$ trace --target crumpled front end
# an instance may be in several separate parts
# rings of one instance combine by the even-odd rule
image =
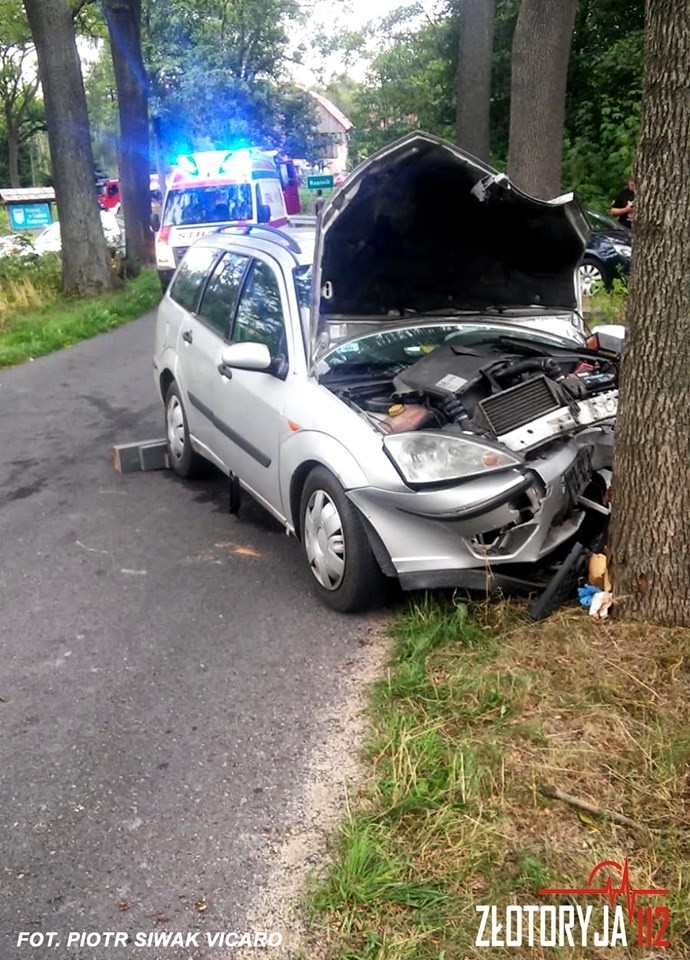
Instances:
[[[444,587],[476,587],[505,566],[538,565],[579,534],[591,510],[595,512],[605,498],[613,436],[608,428],[597,428],[595,433],[562,442],[523,468],[437,490],[395,492],[372,488],[350,490],[348,496],[361,513],[380,563],[390,575],[396,575],[405,589]]]

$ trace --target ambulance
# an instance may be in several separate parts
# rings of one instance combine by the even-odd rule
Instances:
[[[206,151],[180,156],[168,185],[161,215],[152,217],[152,225],[156,235],[156,262],[162,288],[166,290],[175,269],[190,245],[200,237],[226,225],[245,225],[261,222],[276,228],[289,222],[279,171],[272,155],[255,148],[242,148],[231,151]]]

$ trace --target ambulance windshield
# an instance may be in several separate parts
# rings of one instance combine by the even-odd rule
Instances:
[[[242,183],[220,186],[198,186],[171,190],[167,198],[162,225],[181,226],[251,220],[253,216],[251,185]]]

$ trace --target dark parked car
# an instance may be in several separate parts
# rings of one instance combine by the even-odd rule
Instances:
[[[615,279],[625,279],[629,271],[631,252],[631,232],[609,217],[592,211],[587,211],[587,219],[591,229],[591,233],[579,272],[582,294],[589,297],[600,287],[610,290]]]

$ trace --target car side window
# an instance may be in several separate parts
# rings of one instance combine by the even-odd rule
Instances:
[[[188,250],[181,264],[170,288],[170,297],[187,310],[191,312],[195,311],[198,301],[200,292],[207,275],[218,254],[218,249],[206,247],[193,247]]]
[[[269,265],[256,259],[251,266],[249,276],[241,296],[232,335],[232,341],[262,343],[268,347],[272,358],[287,355],[285,326],[279,286],[276,274]]]
[[[243,275],[250,258],[233,253],[225,253],[216,266],[207,284],[199,310],[199,316],[222,335],[227,336],[235,309]]]

